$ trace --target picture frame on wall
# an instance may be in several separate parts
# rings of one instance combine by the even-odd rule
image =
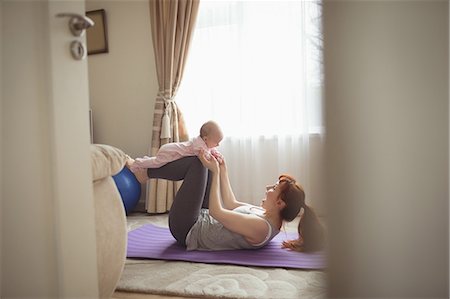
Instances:
[[[97,10],[87,11],[86,14],[87,17],[94,21],[95,25],[87,29],[87,43],[88,55],[107,53],[109,52],[108,45],[107,25],[106,18],[106,14],[104,9],[99,9]]]

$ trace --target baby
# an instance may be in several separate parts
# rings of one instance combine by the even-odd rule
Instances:
[[[134,173],[145,168],[158,168],[168,163],[187,156],[198,156],[202,149],[207,153],[207,157],[212,154],[221,164],[223,160],[223,156],[218,152],[216,148],[223,138],[223,134],[218,124],[213,121],[208,121],[202,125],[199,136],[189,141],[185,142],[172,143],[164,144],[158,151],[155,157],[144,156],[143,158],[136,158],[134,162],[130,166],[131,171]]]

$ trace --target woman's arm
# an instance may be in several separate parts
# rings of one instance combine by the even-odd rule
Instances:
[[[261,218],[257,216],[238,213],[223,207],[221,197],[221,174],[218,162],[215,157],[211,157],[209,160],[205,158],[204,153],[200,153],[199,157],[204,166],[211,170],[212,175],[209,198],[209,211],[210,215],[231,231],[243,235],[250,244],[257,244],[263,241],[267,235],[269,229],[266,222]]]
[[[249,204],[245,203],[236,200],[236,198],[232,190],[228,175],[226,163],[224,157],[219,165],[220,165],[220,190],[223,202],[224,207],[227,209],[232,210],[240,206]]]

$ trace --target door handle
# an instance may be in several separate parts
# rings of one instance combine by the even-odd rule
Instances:
[[[69,28],[73,35],[79,37],[80,37],[84,34],[86,29],[93,26],[95,24],[92,19],[82,15],[74,13],[59,13],[55,16],[60,17],[69,17]]]

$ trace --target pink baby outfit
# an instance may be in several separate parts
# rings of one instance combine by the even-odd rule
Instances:
[[[171,143],[165,144],[160,148],[155,157],[144,156],[144,158],[137,158],[133,164],[132,163],[131,170],[134,172],[139,169],[146,168],[158,168],[168,163],[187,156],[198,156],[202,149],[206,152],[219,158],[223,157],[215,148],[208,148],[206,144],[202,138],[199,136],[189,141],[185,142]]]

